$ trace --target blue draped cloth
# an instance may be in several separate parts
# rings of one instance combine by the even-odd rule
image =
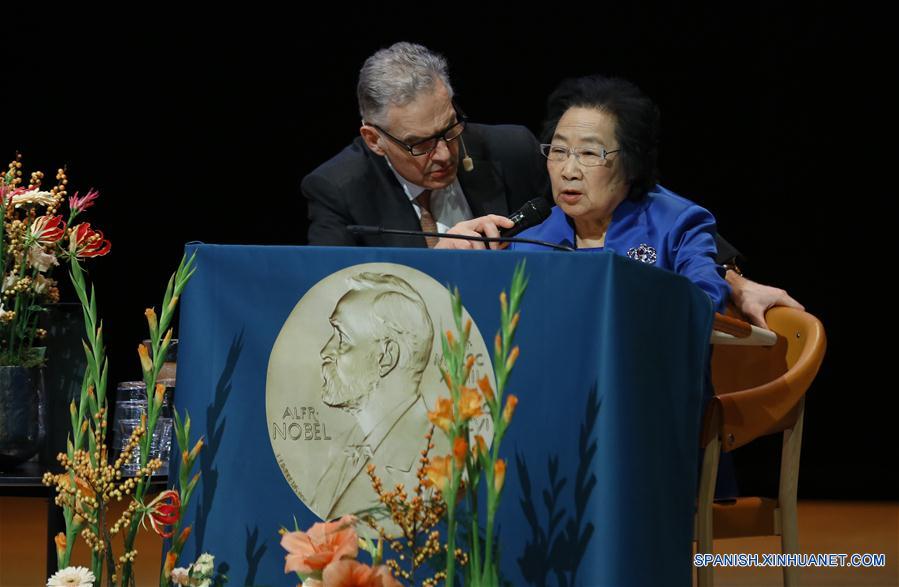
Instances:
[[[490,348],[499,324],[498,292],[508,289],[516,262],[525,260],[529,281],[516,340],[522,351],[506,389],[521,400],[500,452],[509,464],[498,518],[501,573],[511,584],[642,585],[689,585],[702,397],[713,312],[708,296],[682,276],[608,253],[586,255],[551,252],[476,252],[399,249],[188,245],[188,252],[197,252],[197,271],[183,294],[175,403],[179,411],[190,410],[193,436],[207,437],[200,461],[202,476],[186,515],[196,525],[182,556],[187,560],[207,550],[227,565],[230,584],[294,585],[296,577],[286,577],[278,528],[308,527],[319,519],[305,506],[284,475],[272,447],[266,407],[267,368],[278,336],[299,300],[317,283],[339,270],[366,263],[390,263],[420,271],[440,283],[453,285]],[[319,377],[296,384],[321,388]],[[314,450],[313,445],[298,443],[296,450]]]

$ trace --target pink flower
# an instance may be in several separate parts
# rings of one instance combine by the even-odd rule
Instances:
[[[345,516],[334,522],[316,523],[307,532],[297,531],[285,533],[281,540],[281,545],[288,553],[285,557],[285,573],[296,572],[302,574],[321,572],[330,563],[345,558],[355,558],[358,553],[358,537],[353,525],[356,521],[353,516]]]
[[[342,560],[330,564],[325,569],[323,575],[323,587],[401,587],[400,583],[393,577],[388,567],[383,565],[373,568],[354,560]]]
[[[102,232],[93,230],[89,223],[83,223],[72,228],[72,232],[70,236],[69,249],[70,253],[80,258],[93,257],[105,255],[110,251],[111,245],[110,241],[104,239]]]
[[[65,223],[60,215],[52,217],[45,215],[35,219],[29,229],[32,238],[42,245],[47,245],[55,243],[63,237],[66,227]]]
[[[80,213],[92,206],[99,195],[99,191],[91,189],[85,196],[79,198],[78,192],[69,198],[69,205],[72,213],[75,214]]]

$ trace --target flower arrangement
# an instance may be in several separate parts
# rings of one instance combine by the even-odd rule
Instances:
[[[168,489],[146,504],[144,500],[151,476],[161,465],[160,459],[149,459],[151,438],[162,408],[165,386],[156,382],[174,331],[170,326],[181,292],[194,272],[194,259],[183,258],[167,287],[159,319],[152,307],[144,312],[150,329],[151,351],[140,345],[138,351],[147,390],[153,390],[140,425],[134,430],[117,459],[110,463],[106,441],[109,405],[106,394],[108,371],[101,323],[98,319],[95,291],[88,284],[81,260],[109,253],[111,243],[87,223],[73,224],[80,214],[93,205],[100,194],[92,189],[83,198],[76,194],[68,199],[69,215],[65,221],[57,212],[65,200],[67,179],[64,169],[57,171],[57,185],[49,191],[41,190],[42,173],[34,172],[28,185],[22,188],[21,157],[16,157],[0,180],[0,199],[4,214],[0,239],[0,265],[4,270],[0,315],[0,363],[27,366],[41,365],[43,357],[34,344],[45,334],[37,325],[39,313],[45,311],[43,303],[59,301],[55,282],[46,274],[62,259],[69,263],[69,276],[82,307],[85,327],[84,350],[88,361],[79,399],[69,405],[71,429],[65,452],[57,456],[65,472],[44,474],[44,483],[56,489],[55,503],[63,508],[66,531],[55,536],[58,570],[48,580],[48,585],[92,585],[98,583],[133,585],[134,544],[138,528],[148,525],[164,538],[177,535],[168,554],[160,585],[171,585],[171,574],[190,531],[190,526],[181,529],[182,515],[200,475],[189,476],[203,444],[202,438],[190,449],[190,417],[175,415],[176,436],[182,455],[178,490]],[[91,569],[69,566],[75,541],[79,536],[91,550]],[[140,468],[135,477],[123,477],[121,469],[136,449],[140,448]],[[131,499],[118,520],[109,519],[109,503]],[[206,559],[193,564],[191,578],[205,576]],[[117,558],[113,552],[113,536],[123,535],[124,550]]]
[[[450,396],[439,398],[435,409],[427,414],[432,425],[419,461],[418,482],[410,494],[402,484],[385,490],[373,464],[366,469],[381,506],[334,522],[316,523],[307,531],[282,529],[281,546],[286,550],[285,573],[296,573],[307,587],[396,587],[401,581],[433,587],[441,583],[454,586],[458,563],[466,569],[464,585],[493,587],[501,584],[494,528],[496,514],[505,481],[506,461],[499,456],[500,446],[510,424],[518,402],[517,396],[505,393],[507,382],[520,352],[513,343],[520,316],[520,304],[528,283],[523,262],[514,271],[509,294],[500,293],[501,327],[494,340],[493,359],[496,391],[486,376],[477,381],[477,388],[468,385],[476,357],[466,353],[472,324],[470,319],[463,325],[462,301],[457,289],[450,294],[456,331],[447,330],[442,336],[441,372]],[[470,420],[486,413],[492,419],[494,434],[491,445],[479,435],[470,436]],[[451,455],[430,457],[435,429],[440,429],[450,443]],[[378,532],[378,542],[359,538],[354,527],[362,520]],[[374,514],[388,517],[401,535],[389,536]],[[444,564],[425,578],[422,567],[445,553]],[[482,484],[486,500],[486,528],[479,528],[479,506]],[[372,559],[371,567],[356,560],[361,547]],[[469,523],[467,542],[458,541],[461,523]],[[446,520],[446,544],[442,543],[438,524]],[[383,562],[385,542],[395,555]]]
[[[21,156],[17,155],[0,178],[0,205],[4,214],[0,226],[0,267],[2,271],[2,291],[0,295],[0,365],[37,366],[43,364],[44,358],[40,342],[46,335],[46,331],[39,327],[39,318],[49,304],[59,302],[59,291],[51,273],[61,259],[68,261],[106,255],[110,249],[110,242],[88,223],[73,224],[78,217],[95,203],[99,193],[93,189],[80,198],[78,193],[68,198],[69,215],[65,221],[59,212],[66,202],[68,180],[64,168],[56,172],[56,185],[49,190],[42,189],[44,174],[39,171],[33,172],[27,185],[23,185]]]
[[[80,265],[75,257],[71,261],[71,278],[84,312],[86,335],[84,345],[88,363],[79,404],[72,402],[70,406],[72,433],[65,453],[59,453],[58,459],[66,471],[59,474],[45,473],[44,484],[57,488],[56,504],[63,508],[66,531],[56,536],[57,555],[60,572],[68,571],[75,537],[80,536],[92,551],[91,572],[98,583],[103,581],[105,568],[107,584],[133,585],[132,564],[137,553],[134,547],[137,531],[148,522],[151,528],[163,537],[172,537],[180,528],[183,511],[200,475],[187,480],[204,442],[200,439],[188,453],[190,421],[188,414],[183,421],[175,412],[176,436],[183,455],[178,490],[169,489],[145,505],[144,498],[151,476],[161,465],[160,459],[148,459],[151,438],[163,404],[165,385],[155,383],[173,333],[169,326],[181,292],[193,273],[193,259],[183,259],[167,287],[160,321],[152,308],[145,312],[150,330],[153,360],[143,345],[137,347],[147,388],[154,391],[147,410],[116,460],[110,465],[106,443],[108,404],[105,391],[108,368],[102,337],[102,324],[98,321],[94,291],[88,288]],[[166,558],[166,569],[160,579],[160,585],[169,585],[171,572],[190,531],[189,526],[180,532]],[[134,477],[123,477],[121,468],[140,447],[140,467]],[[131,501],[119,518],[113,521],[108,518],[110,501],[127,499]],[[113,536],[123,535],[124,549],[119,557],[114,556]]]
[[[493,361],[497,389],[493,390],[486,375],[477,382],[477,389],[467,386],[475,358],[471,355],[466,356],[472,320],[462,325],[462,302],[457,288],[451,295],[456,334],[449,330],[443,334],[441,372],[451,397],[438,399],[437,409],[428,414],[429,419],[447,436],[453,454],[435,458],[427,470],[428,479],[441,491],[447,506],[447,546],[445,579],[446,585],[454,585],[456,563],[459,558],[456,542],[460,519],[458,515],[459,506],[464,501],[468,506],[469,540],[465,585],[474,586],[495,586],[500,584],[494,530],[496,513],[505,481],[506,461],[499,457],[500,446],[518,403],[517,395],[509,394],[504,399],[506,384],[520,351],[513,343],[516,330],[520,320],[520,304],[528,283],[523,262],[514,270],[509,296],[503,291],[500,295],[500,329],[494,338]],[[469,425],[470,420],[486,411],[493,423],[494,434],[491,446],[478,434],[471,440]],[[483,480],[486,497],[486,522],[484,543],[481,543],[479,523],[480,486]]]

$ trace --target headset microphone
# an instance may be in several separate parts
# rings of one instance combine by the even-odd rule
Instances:
[[[464,141],[460,134],[459,138],[462,148],[464,156],[462,161],[463,167],[466,172],[471,172],[474,168],[474,164],[472,159],[468,154]]]

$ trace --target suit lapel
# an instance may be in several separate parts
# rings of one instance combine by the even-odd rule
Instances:
[[[372,203],[375,208],[374,214],[378,219],[377,224],[384,228],[417,231],[422,229],[417,215],[404,190],[387,164],[386,159],[368,151],[367,156],[371,158],[377,173],[377,180],[380,186],[373,186],[371,191],[372,197],[378,197]],[[369,244],[375,246],[406,247],[427,247],[424,237],[392,235],[381,235],[376,237]]]
[[[474,216],[478,217],[488,214],[496,214],[507,216],[509,212],[504,184],[502,180],[502,171],[498,163],[475,159],[473,171],[467,172],[460,166],[458,177],[460,184]]]

